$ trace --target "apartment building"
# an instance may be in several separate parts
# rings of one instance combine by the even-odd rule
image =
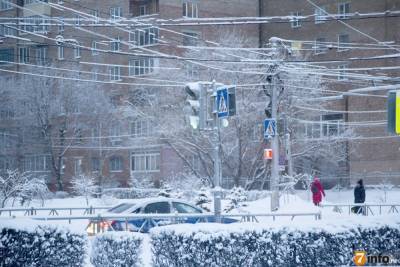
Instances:
[[[270,23],[261,25],[261,45],[267,43],[270,37],[275,36],[288,40],[293,40],[292,49],[300,51],[302,58],[309,62],[314,61],[330,70],[337,70],[332,76],[326,76],[324,84],[331,90],[338,91],[337,96],[325,101],[325,108],[330,111],[315,120],[322,120],[308,128],[317,128],[316,135],[323,137],[324,133],[321,129],[334,126],[332,130],[325,133],[338,134],[341,126],[353,125],[353,137],[346,139],[344,144],[347,150],[347,160],[343,162],[342,167],[337,173],[354,184],[357,179],[364,178],[367,184],[377,184],[388,181],[396,184],[400,183],[400,150],[399,138],[391,136],[386,132],[386,95],[388,91],[382,86],[398,84],[399,69],[385,70],[384,67],[399,66],[400,61],[399,56],[389,56],[398,53],[398,44],[400,40],[400,34],[397,27],[400,23],[400,17],[391,15],[390,11],[399,10],[400,2],[395,0],[374,1],[340,0],[330,1],[326,0],[306,1],[284,0],[263,0],[260,7],[262,16],[294,16],[288,23]],[[364,79],[354,79],[355,75],[362,75]],[[361,93],[369,95],[361,97]],[[370,122],[376,122],[372,126]],[[378,59],[372,57],[383,57]]]
[[[0,122],[1,130],[0,168],[4,170],[11,168],[19,168],[23,170],[46,175],[49,183],[54,190],[57,186],[56,176],[60,174],[67,191],[71,177],[84,173],[107,180],[103,182],[115,187],[128,185],[131,176],[139,179],[150,178],[156,186],[164,178],[175,174],[185,168],[185,164],[161,138],[156,126],[163,117],[145,116],[146,104],[138,101],[138,92],[146,92],[146,97],[151,98],[156,102],[164,97],[165,92],[156,86],[140,85],[148,83],[175,63],[167,58],[147,55],[179,55],[185,52],[184,46],[196,46],[196,40],[216,40],[220,31],[219,27],[189,26],[161,27],[151,22],[152,18],[172,19],[183,18],[238,16],[258,16],[257,0],[212,1],[184,0],[115,0],[109,1],[79,0],[57,1],[11,0],[2,2],[0,8],[0,17],[9,24],[0,25],[0,61],[1,75],[13,81],[35,70],[43,75],[58,76],[57,82],[53,85],[60,90],[65,86],[73,86],[73,81],[81,80],[92,81],[83,83],[106,93],[114,107],[112,119],[91,125],[95,120],[89,117],[77,108],[70,114],[88,125],[61,137],[59,132],[55,133],[57,145],[52,147],[37,144],[40,133],[31,129],[26,129],[18,123],[16,117],[7,105],[2,106]],[[223,29],[238,30],[246,34],[255,47],[258,43],[258,25],[227,26]],[[54,157],[54,149],[59,155],[62,145],[73,139],[61,157]],[[53,118],[56,122],[61,121],[66,114],[62,113]],[[148,18],[149,22],[135,22],[135,18]],[[72,83],[59,77],[73,77]],[[190,161],[199,160],[194,157]],[[60,144],[60,140],[66,141]]]

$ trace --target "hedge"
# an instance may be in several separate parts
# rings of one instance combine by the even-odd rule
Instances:
[[[120,267],[127,266],[131,267],[136,266],[141,266],[140,256],[142,245],[143,238],[142,234],[137,233],[125,232],[108,232],[98,235],[92,240],[91,263],[96,267]]]
[[[152,244],[154,266],[160,267],[173,266],[260,266],[264,267],[273,266],[330,266],[347,265],[352,263],[353,251],[359,249],[363,249],[372,254],[386,253],[393,254],[400,250],[400,224],[394,223],[387,225],[378,223],[360,224],[353,222],[340,226],[330,224],[318,225],[319,222],[301,227],[293,225],[287,226],[263,226],[256,224],[236,224],[226,225],[206,224],[169,226],[156,228],[151,231]]]
[[[85,233],[73,232],[69,229],[63,227],[50,225],[40,222],[27,219],[22,220],[16,219],[12,220],[0,219],[0,266],[27,266],[31,267],[38,266],[82,266],[85,260],[87,248],[87,238]]]

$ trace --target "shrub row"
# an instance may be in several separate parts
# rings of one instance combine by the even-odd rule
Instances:
[[[352,262],[353,250],[364,249],[371,254],[385,253],[390,254],[396,253],[400,248],[400,225],[396,224],[388,225],[355,225],[351,227],[324,227],[312,226],[300,228],[296,227],[281,227],[261,228],[254,225],[220,225],[201,224],[189,226],[169,226],[151,230],[151,235],[153,247],[154,265],[159,267],[174,266],[264,266],[330,266],[347,265]]]
[[[66,228],[49,225],[28,220],[6,220],[2,219],[0,222],[0,266],[27,266],[31,267],[38,266],[82,266],[86,256],[87,246],[87,239],[85,233],[75,233]]]
[[[142,234],[137,233],[121,232],[106,232],[95,237],[92,241],[92,246],[91,255],[90,259],[92,264],[96,267],[122,267],[127,266],[132,267],[137,266],[141,266],[140,256],[142,244],[143,239]]]

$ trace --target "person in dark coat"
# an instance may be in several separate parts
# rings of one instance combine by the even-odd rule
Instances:
[[[320,181],[316,176],[311,184],[311,186],[310,188],[313,195],[312,196],[314,205],[319,206],[319,205],[322,200],[322,196],[326,197],[325,196],[325,193],[322,185]]]
[[[363,181],[361,178],[357,183],[356,187],[354,189],[354,203],[364,203],[366,195],[365,194],[365,189],[363,185]],[[361,206],[355,206],[353,209],[354,213],[361,214],[361,213],[364,214],[364,208]]]

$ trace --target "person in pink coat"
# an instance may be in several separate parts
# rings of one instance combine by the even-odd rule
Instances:
[[[319,206],[319,205],[322,200],[322,196],[326,197],[325,196],[325,193],[322,185],[320,181],[316,176],[311,184],[311,186],[310,188],[313,195],[312,196],[314,205]]]

